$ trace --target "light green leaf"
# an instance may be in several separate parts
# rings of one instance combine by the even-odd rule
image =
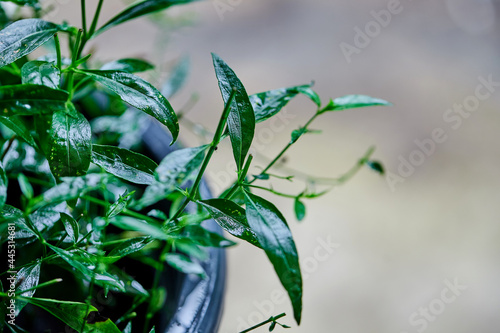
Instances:
[[[143,72],[155,68],[152,64],[144,60],[138,59],[128,58],[121,59],[106,63],[99,69],[105,71],[111,70],[116,71],[121,71],[131,73]]]
[[[56,24],[39,19],[24,19],[15,22],[0,31],[0,67],[5,66],[24,56],[29,54],[49,40],[57,32],[62,29]]]
[[[78,242],[79,238],[79,225],[77,221],[71,216],[65,213],[60,213],[60,217],[66,231],[69,237],[72,239],[73,243],[74,243]]]
[[[167,98],[169,98],[176,94],[184,84],[188,75],[190,65],[188,57],[183,57],[176,63],[174,67],[167,80],[162,87],[161,91],[163,95]]]
[[[298,198],[296,198],[294,202],[294,209],[296,217],[298,221],[302,221],[304,219],[306,212],[306,208],[303,202]]]
[[[131,217],[127,216],[122,216],[118,215],[110,219],[110,223],[124,230],[131,231],[135,231],[152,237],[156,239],[166,240],[171,238],[166,231],[164,231],[160,225],[153,224],[148,222]]]
[[[144,184],[149,185],[153,183],[154,179],[154,171],[158,165],[149,158],[144,155],[125,149],[112,146],[98,145],[94,144],[92,147],[92,162],[98,165],[108,172],[118,177],[129,181],[136,184]]]
[[[259,242],[266,253],[273,266],[282,284],[287,291],[293,306],[295,321],[300,324],[302,308],[302,280],[297,250],[290,230],[284,217],[273,204],[258,196],[245,192],[246,210],[246,214],[248,222],[251,228],[255,233]]]
[[[176,114],[169,102],[154,86],[139,77],[129,73],[117,71],[92,71],[74,70],[78,73],[86,75],[90,77],[118,95],[123,101],[140,110],[154,117],[169,129],[172,134],[173,142],[176,140],[179,130],[179,126]]]
[[[106,259],[111,259],[111,263],[112,262],[116,261],[126,256],[141,250],[154,241],[151,237],[137,237],[126,240],[113,249],[107,256]]]
[[[39,10],[40,6],[40,5],[38,0],[0,0],[0,2],[10,2],[16,4],[20,6],[29,6]]]
[[[34,195],[34,191],[32,186],[28,179],[23,173],[19,173],[18,177],[17,178],[21,191],[26,198],[28,199],[32,199]]]
[[[59,111],[50,116],[46,117],[37,123],[38,128],[42,131],[41,138],[42,149],[47,157],[51,170],[55,177],[77,176],[84,175],[87,171],[89,167],[91,158],[91,130],[90,125],[86,118],[79,112],[75,112],[75,117],[64,111]]]
[[[16,289],[16,293],[36,287],[39,283],[41,263],[41,261],[37,261],[37,262],[31,265],[21,268],[17,273],[16,277],[18,282],[20,281]],[[18,299],[16,301],[15,312],[16,317],[27,303],[25,301]],[[36,289],[34,289],[20,294],[20,296],[28,297],[32,297],[35,293]]]
[[[247,94],[243,85],[234,72],[219,56],[212,54],[213,62],[221,93],[226,105],[234,89],[237,92],[230,107],[231,109],[227,121],[227,125],[235,159],[238,170],[242,169],[246,156],[249,150],[254,136],[255,126],[255,114]]]
[[[321,113],[331,111],[337,111],[355,108],[374,106],[382,106],[380,105],[388,106],[392,105],[392,104],[384,100],[364,95],[348,95],[342,97],[336,98],[330,101],[328,105],[319,112]]]
[[[198,263],[194,262],[188,257],[184,255],[176,253],[169,253],[166,257],[166,261],[169,265],[183,273],[188,274],[194,274],[204,278],[206,277],[206,273],[202,266]]]
[[[212,232],[204,228],[200,225],[189,225],[184,227],[180,239],[185,238],[190,240],[201,246],[208,247],[229,247],[237,244],[233,242],[214,232]]]
[[[145,0],[143,1],[135,2],[127,8],[115,16],[102,26],[94,35],[99,34],[108,29],[115,26],[138,17],[156,12],[163,10],[173,5],[186,4],[197,0]]]
[[[24,84],[33,84],[46,86],[53,89],[58,89],[60,84],[60,70],[51,63],[43,61],[29,61],[23,65],[21,70],[22,82]]]

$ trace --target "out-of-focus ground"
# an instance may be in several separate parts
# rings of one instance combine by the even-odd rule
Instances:
[[[194,91],[199,94],[199,102],[186,117],[214,130],[222,105],[211,63],[210,52],[217,52],[236,71],[250,93],[315,81],[315,88],[323,99],[358,93],[384,98],[394,103],[393,107],[360,109],[324,115],[313,126],[324,134],[304,136],[287,155],[287,165],[311,174],[327,177],[341,175],[372,145],[378,146],[374,157],[384,162],[392,178],[387,180],[366,169],[348,183],[320,199],[306,202],[308,213],[304,222],[295,222],[291,200],[275,199],[288,220],[296,240],[305,276],[303,321],[299,328],[293,323],[291,308],[265,255],[244,243],[228,251],[229,265],[226,304],[220,332],[235,332],[281,312],[289,314],[281,321],[292,326],[291,332],[454,332],[498,332],[500,321],[500,225],[498,195],[500,184],[500,84],[480,87],[482,79],[500,82],[499,3],[487,0],[423,1],[401,0],[400,5],[393,1],[263,0],[222,0],[202,2],[169,11],[176,20],[194,20],[195,24],[169,33],[171,24],[160,24],[142,19],[125,24],[102,35],[93,43],[97,48],[95,56],[103,59],[136,56],[167,64],[182,54],[190,55],[192,66],[188,85],[171,103],[179,110]],[[299,97],[286,108],[288,116],[273,126],[262,124],[257,131],[258,156],[273,157],[289,139],[290,132],[305,122],[315,109],[306,98]],[[218,150],[208,174],[216,190],[224,185],[226,162],[232,160],[228,144]],[[343,42],[355,47],[356,27],[364,31],[367,26],[372,37],[360,43],[348,62],[340,46]],[[75,1],[58,0],[62,7],[55,20],[67,19],[79,23]],[[389,7],[398,12],[382,27],[370,12],[385,10]],[[119,1],[105,1],[101,23],[124,5]],[[193,146],[199,141],[184,126],[181,138]],[[465,102],[469,111],[461,115],[447,110]],[[290,192],[300,192],[302,184],[296,180],[296,186],[280,187]],[[435,130],[440,133],[441,143],[429,144]],[[422,153],[415,140],[427,143],[428,154]],[[402,159],[418,165],[404,168]],[[226,5],[224,13],[215,7],[222,3]],[[92,9],[96,2],[88,1],[88,7]],[[266,162],[258,157],[257,166]]]

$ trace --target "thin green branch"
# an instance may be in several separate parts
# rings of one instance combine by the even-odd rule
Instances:
[[[276,316],[273,316],[266,320],[247,329],[240,332],[241,333],[246,333],[268,324],[276,322],[279,319],[286,316],[285,312],[280,314]]]
[[[93,35],[95,32],[100,14],[102,6],[104,0],[99,0],[91,25],[88,35],[88,39],[90,39],[94,36]]]

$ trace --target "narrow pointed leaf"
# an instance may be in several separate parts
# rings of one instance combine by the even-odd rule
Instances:
[[[342,97],[341,97],[330,100],[329,104],[323,109],[322,108],[321,113],[329,111],[337,111],[355,108],[374,106],[388,106],[392,105],[391,103],[382,99],[372,97],[364,95],[347,95]]]
[[[183,57],[176,63],[174,67],[167,80],[162,87],[161,91],[163,95],[167,98],[169,98],[176,94],[182,87],[186,81],[189,71],[190,63],[188,57]]]
[[[234,156],[238,170],[242,169],[246,156],[249,150],[254,136],[255,126],[255,115],[251,103],[243,85],[234,72],[219,56],[212,54],[213,62],[221,93],[225,104],[227,104],[234,88],[236,92],[235,98],[231,104],[231,109],[227,121],[228,128]]]
[[[131,231],[135,231],[152,237],[156,239],[166,240],[170,238],[166,231],[163,230],[161,226],[131,217],[127,216],[119,216],[114,217],[109,220],[112,224],[124,230]]]
[[[275,270],[282,284],[287,291],[292,303],[296,322],[300,324],[302,308],[302,280],[297,250],[290,230],[284,217],[273,204],[258,196],[245,192],[246,210],[246,214],[248,222],[251,228],[256,234],[260,244],[265,251]]]
[[[0,67],[7,65],[22,57],[31,53],[50,39],[57,32],[62,29],[58,25],[39,19],[24,19],[15,22],[0,31]]]
[[[61,111],[66,109],[66,103],[68,99],[68,92],[61,90],[53,89],[45,86],[29,84],[21,84],[23,85],[0,86],[0,113],[2,116],[21,115],[31,115],[48,114],[54,112]]]
[[[152,85],[139,77],[129,73],[117,71],[83,71],[79,70],[76,72],[86,75],[90,77],[118,95],[123,101],[140,110],[154,117],[168,128],[172,134],[174,142],[176,140],[179,130],[179,126],[177,117],[172,107],[167,99]]]
[[[255,234],[250,227],[247,220],[245,210],[241,207],[230,200],[222,199],[211,199],[198,202],[205,207],[213,219],[225,230],[236,237],[246,241],[255,246],[260,247],[260,245]]]
[[[11,130],[20,138],[33,147],[37,147],[33,137],[30,132],[25,125],[22,119],[16,116],[10,116],[8,117],[0,116],[0,122]]]
[[[154,171],[157,167],[157,164],[149,158],[141,154],[125,149],[113,146],[97,145],[92,145],[92,162],[100,166],[108,172],[118,177],[129,181],[136,184],[143,184],[150,185],[154,180]]]
[[[121,243],[110,252],[107,256],[107,258],[112,258],[114,261],[141,250],[152,242],[154,240],[150,237],[137,237],[135,238],[129,239]]]
[[[24,84],[33,84],[46,86],[53,89],[58,89],[60,84],[60,70],[51,63],[43,61],[31,61],[24,64],[21,70],[22,82]]]
[[[28,179],[23,173],[19,173],[18,177],[17,178],[21,191],[26,198],[31,199],[32,199],[34,195],[34,191],[32,186]]]
[[[194,274],[199,276],[203,278],[206,277],[205,271],[201,265],[193,261],[188,257],[184,255],[176,253],[171,253],[166,255],[166,261],[169,265],[183,273],[188,274]]]
[[[60,213],[60,217],[66,231],[68,235],[72,240],[74,243],[78,242],[79,238],[79,225],[77,221],[71,216],[65,213]]]
[[[209,231],[198,224],[190,225],[183,228],[183,232],[181,238],[186,238],[194,242],[199,245],[206,247],[229,247],[237,244],[225,238],[217,233]]]
[[[108,318],[104,318],[100,317],[99,320],[92,320],[93,316],[99,312],[94,306],[83,303],[76,302],[55,300],[51,299],[31,298],[22,297],[21,299],[26,301],[45,310],[63,322],[71,328],[80,332],[83,323],[85,322],[83,333],[122,333],[113,322]]]
[[[108,29],[115,26],[138,17],[152,13],[163,10],[173,5],[186,4],[197,0],[143,0],[145,1],[140,1],[133,4],[115,16],[102,26],[94,35],[99,34]]]
[[[130,73],[142,72],[153,69],[154,67],[152,64],[142,59],[124,58],[104,64],[99,70],[105,70],[122,71]]]
[[[306,211],[306,208],[303,202],[298,198],[296,198],[294,204],[294,209],[296,217],[298,221],[302,221],[304,219]]]
[[[24,267],[19,270],[16,277],[18,282],[20,281],[16,289],[16,293],[35,287],[39,284],[41,261],[37,261],[35,264]],[[16,300],[16,309],[15,311],[16,317],[28,302],[22,300]],[[25,297],[32,297],[35,293],[36,289],[35,289],[19,294]]]
[[[119,199],[110,206],[106,215],[107,218],[111,218],[121,213],[127,206],[130,200],[130,195],[135,192],[127,194],[127,190],[123,195],[120,195]]]
[[[318,109],[321,105],[321,100],[318,94],[313,90],[312,90],[310,85],[303,85],[305,86],[301,86],[297,87],[297,90],[302,94],[306,96],[317,105]]]
[[[64,111],[59,111],[50,116],[46,117],[38,123],[39,129],[43,131],[42,140],[42,149],[47,157],[52,172],[55,177],[78,176],[82,175],[86,173],[90,164],[91,156],[91,131],[90,124],[81,113],[75,111],[75,118]]]

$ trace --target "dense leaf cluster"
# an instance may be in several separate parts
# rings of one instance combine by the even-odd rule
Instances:
[[[161,91],[134,73],[150,70],[155,67],[142,59],[121,59],[98,66],[84,52],[87,41],[115,26],[141,16],[193,1],[185,0],[145,0],[134,3],[99,28],[97,24],[103,0],[100,0],[87,30],[85,1],[81,1],[83,14],[83,28],[49,22],[37,18],[23,19],[7,24],[0,32],[0,233],[3,249],[7,249],[9,225],[15,225],[15,243],[18,255],[15,264],[1,271],[3,279],[16,270],[15,316],[19,315],[27,304],[45,310],[78,332],[131,332],[136,307],[145,306],[144,332],[154,331],[149,322],[165,301],[165,293],[158,285],[158,276],[167,264],[185,273],[204,277],[205,273],[199,262],[207,259],[206,247],[228,247],[236,243],[202,227],[202,221],[212,218],[231,235],[265,251],[291,301],[296,322],[300,324],[302,309],[302,280],[297,250],[289,226],[283,215],[273,203],[252,192],[258,189],[294,199],[297,219],[302,220],[307,212],[303,199],[319,197],[327,191],[315,192],[308,188],[296,195],[281,193],[268,186],[254,184],[274,178],[291,180],[292,176],[279,176],[268,172],[302,135],[315,132],[308,127],[316,117],[328,112],[375,105],[388,105],[387,101],[360,95],[352,95],[330,100],[324,107],[320,98],[307,84],[248,95],[243,84],[223,59],[213,53],[213,64],[224,104],[224,109],[211,141],[203,146],[179,149],[169,154],[158,164],[140,152],[141,126],[151,117],[166,126],[175,142],[180,131],[176,113],[167,98],[180,88],[185,62],[179,63],[168,86]],[[248,172],[254,157],[248,154],[254,137],[256,123],[264,122],[277,114],[294,98],[303,94],[315,104],[316,112],[304,126],[294,131],[284,149],[256,176]],[[218,197],[202,198],[198,190],[204,173],[220,142],[229,137],[235,162],[236,182]],[[98,312],[91,302],[96,289],[129,295],[135,306],[113,318],[90,319]],[[64,283],[60,278],[48,279],[45,273],[55,266],[67,271],[84,291],[80,299],[70,301],[53,297],[35,297],[35,293],[45,295],[44,291]],[[152,288],[141,283],[119,266],[124,257],[136,260],[156,270]],[[9,322],[7,306],[10,299],[7,288],[2,287],[0,294],[2,318],[0,329],[23,333],[22,327]],[[365,164],[382,173],[381,164],[370,160],[371,149],[351,171],[335,181],[343,183]],[[36,59],[27,58],[37,47],[54,44],[54,52]],[[59,37],[67,38],[70,47],[68,59],[62,56]],[[36,14],[41,8],[37,0],[10,1],[32,7]],[[158,203],[171,202],[169,211],[158,210]],[[186,211],[188,203],[193,203],[198,209]],[[275,327],[277,317],[270,321]]]

